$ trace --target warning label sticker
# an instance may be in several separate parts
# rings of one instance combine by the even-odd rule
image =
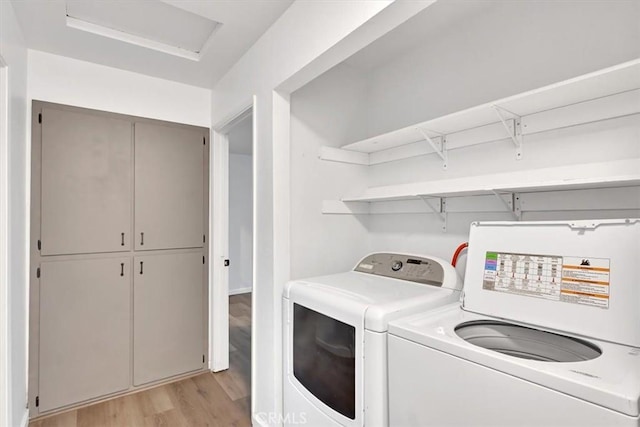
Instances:
[[[610,259],[579,257],[565,257],[553,255],[518,254],[512,253],[486,252],[483,282],[483,289],[534,297],[576,304],[587,305],[607,309],[609,305],[609,291]]]

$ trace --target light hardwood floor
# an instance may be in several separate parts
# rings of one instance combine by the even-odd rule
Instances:
[[[31,422],[29,427],[112,427],[145,426],[185,427],[198,426],[251,426],[250,412],[251,294],[242,294],[229,297],[230,347],[230,369],[219,373],[205,373],[183,380],[56,415]]]

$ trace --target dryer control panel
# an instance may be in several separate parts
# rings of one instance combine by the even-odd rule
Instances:
[[[444,279],[444,269],[440,261],[429,258],[409,255],[388,253],[376,253],[368,256],[361,260],[354,269],[355,271],[388,277],[403,280],[435,286],[442,286]]]

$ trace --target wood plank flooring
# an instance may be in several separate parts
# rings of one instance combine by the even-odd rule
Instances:
[[[168,427],[217,426],[251,426],[250,401],[251,307],[251,293],[231,296],[229,301],[230,370],[217,373],[205,373],[179,381],[56,415],[31,422],[29,427],[143,427],[164,426]]]

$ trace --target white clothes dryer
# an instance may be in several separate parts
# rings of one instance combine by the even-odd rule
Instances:
[[[558,222],[519,222],[473,223],[471,227],[463,301],[430,313],[411,316],[389,324],[389,381],[390,423],[394,426],[610,426],[617,425],[638,427],[640,423],[640,277],[637,266],[640,259],[640,219]]]
[[[387,325],[390,320],[440,307],[460,299],[461,279],[452,266],[444,260],[432,257],[385,253],[376,253],[368,256],[358,263],[353,271],[289,282],[285,287],[283,298],[284,409],[283,420],[285,425],[303,423],[308,426],[388,426],[387,375]]]

